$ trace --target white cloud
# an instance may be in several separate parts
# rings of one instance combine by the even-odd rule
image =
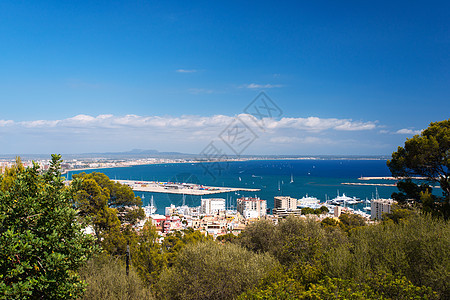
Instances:
[[[14,123],[14,121],[10,120],[0,120],[0,127],[4,127],[13,125]]]
[[[0,137],[6,142],[11,152],[27,152],[58,151],[67,153],[97,151],[104,151],[120,148],[149,148],[178,150],[182,152],[194,152],[199,151],[214,139],[220,142],[219,134],[233,122],[237,117],[255,132],[258,137],[249,149],[249,153],[257,153],[263,151],[281,151],[288,148],[298,152],[306,147],[311,151],[319,151],[321,147],[338,151],[336,147],[353,147],[354,143],[347,143],[349,135],[353,137],[356,131],[367,132],[379,128],[375,121],[355,121],[348,119],[310,117],[304,118],[293,118],[285,117],[278,120],[266,118],[260,121],[250,114],[242,114],[235,116],[220,115],[204,116],[187,115],[177,116],[144,116],[132,114],[124,115],[117,115],[105,114],[94,116],[81,114],[69,118],[57,120],[28,120],[24,121],[0,120]],[[264,129],[260,129],[260,124],[264,124]],[[5,147],[1,151],[7,151]],[[361,136],[367,137],[366,133]]]
[[[121,116],[117,116],[109,114],[94,116],[81,114],[70,118],[59,120],[38,120],[15,122],[11,120],[0,120],[0,126],[13,126],[27,128],[69,128],[73,127],[98,128],[157,128],[161,129],[168,128],[191,129],[195,128],[202,129],[213,127],[223,127],[228,125],[234,120],[234,116],[219,115],[207,116],[206,117],[190,115],[184,115],[179,117],[165,116],[141,116],[132,114]],[[291,118],[285,117],[278,120],[267,118],[262,120],[267,129],[274,131],[285,129],[290,129],[300,131],[304,131],[317,132],[329,130],[344,131],[358,131],[371,130],[376,128],[376,123],[371,121],[354,121],[350,119],[324,118],[315,117],[301,118]],[[247,114],[241,114],[237,116],[251,127],[257,127],[257,120],[254,116]],[[398,133],[412,133],[413,131],[404,132],[407,129],[398,131]]]
[[[267,127],[272,129],[281,128],[291,128],[300,130],[315,131],[320,131],[327,130],[331,129],[341,131],[350,131],[371,130],[376,128],[375,122],[367,121],[369,122],[355,121],[348,119],[326,118],[311,117],[306,118],[283,118],[279,121],[273,120],[271,119],[267,120]]]
[[[194,73],[198,71],[195,69],[177,69],[176,72],[179,73]]]
[[[289,144],[331,144],[335,143],[331,140],[326,138],[314,137],[310,136],[304,137],[298,137],[282,136],[278,136],[276,137],[270,138],[270,143]]]
[[[241,88],[256,89],[265,89],[276,88],[280,88],[284,86],[280,84],[261,84],[251,83],[249,84],[245,84],[240,86]]]
[[[398,130],[394,133],[399,134],[417,135],[419,134],[424,130],[417,130],[407,129],[406,128]]]

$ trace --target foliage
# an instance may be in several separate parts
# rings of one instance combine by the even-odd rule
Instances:
[[[239,299],[362,299],[371,299],[375,300],[382,299],[438,299],[436,294],[428,287],[418,287],[414,285],[404,277],[380,273],[370,276],[364,281],[359,281],[351,279],[333,278],[326,276],[318,282],[314,283],[307,289],[298,281],[294,279],[287,272],[279,271],[275,276],[271,275],[266,278],[257,286],[240,295]]]
[[[80,271],[80,275],[87,284],[87,289],[84,295],[81,299],[90,300],[98,300],[121,299],[125,300],[144,299],[152,299],[151,290],[143,284],[132,267],[130,268],[128,277],[126,274],[126,268],[124,262],[121,260],[108,255],[100,255],[90,260]]]
[[[328,213],[329,211],[327,207],[325,206],[321,206],[320,208],[314,209],[309,207],[305,207],[301,209],[301,211],[302,215],[313,214],[319,215],[324,213]]]
[[[258,254],[244,249],[237,245],[229,243],[222,245],[212,241],[206,241],[187,245],[180,253],[177,257],[172,267],[164,270],[157,285],[159,297],[163,299],[231,299],[257,284],[268,272],[277,266],[276,260],[268,254]]]
[[[331,251],[324,262],[325,269],[330,277],[338,277],[344,279],[354,279],[362,282],[366,280],[370,274],[384,273],[404,276],[416,286],[426,286],[431,288],[443,299],[450,298],[450,247],[450,225],[447,221],[433,219],[429,216],[414,214],[407,218],[399,220],[398,224],[391,222],[386,222],[378,225],[361,227],[350,232],[349,245],[336,248]]]
[[[231,233],[226,233],[228,234],[221,235],[216,238],[216,240],[223,243],[230,242],[234,242],[237,238],[237,236],[235,234]]]
[[[406,140],[404,147],[398,147],[398,150],[392,154],[392,159],[386,162],[393,176],[398,177],[407,177],[406,181],[401,181],[397,184],[401,192],[393,194],[393,198],[403,203],[407,198],[412,200],[436,215],[442,216],[445,218],[450,218],[450,175],[449,171],[450,161],[450,119],[438,122],[430,123],[429,127],[420,134]],[[420,187],[409,179],[411,176],[421,176],[426,177],[429,182],[438,183],[441,187],[443,196],[439,197],[431,196],[431,189],[426,185]],[[423,198],[418,195],[426,192],[430,193],[428,197]]]
[[[213,240],[211,239],[213,238],[191,228],[188,229],[171,233],[166,236],[163,241],[161,246],[164,253],[165,260],[168,266],[172,266],[178,255],[183,248],[187,245],[203,241]]]
[[[261,220],[247,226],[245,230],[238,236],[236,242],[249,250],[256,252],[273,252],[275,246],[277,241],[277,237],[276,226],[269,220]]]
[[[237,299],[241,300],[248,299],[294,299],[299,299],[303,295],[305,291],[305,287],[299,281],[294,279],[291,274],[287,272],[281,267],[280,267],[273,270],[265,277],[260,281],[258,285],[248,290],[240,295]]]
[[[60,173],[61,155],[52,155],[52,161],[49,170],[43,174],[39,174],[39,166],[35,164],[29,168],[24,168],[18,159],[18,164],[5,172],[0,178],[0,298],[18,299],[27,298],[66,299],[75,299],[82,295],[84,287],[76,272],[81,265],[90,257],[94,250],[92,238],[82,233],[81,226],[77,221],[76,212],[72,207],[71,201],[74,193],[74,189],[65,187]]]
[[[122,256],[126,254],[127,245],[135,246],[138,241],[138,235],[134,228],[128,225],[127,225],[120,228],[114,228],[114,230],[110,230],[102,235],[103,238],[101,242],[102,249],[109,253],[113,255]]]
[[[237,242],[244,247],[255,252],[267,252],[275,256],[284,266],[292,266],[293,263],[305,263],[313,264],[316,259],[325,253],[325,251],[335,244],[344,242],[347,238],[339,231],[332,231],[324,230],[318,222],[310,219],[301,219],[293,217],[289,217],[281,220],[279,224],[275,225],[269,221],[263,220],[250,225],[246,229],[239,237]]]
[[[154,284],[158,278],[163,268],[166,264],[166,258],[163,253],[159,241],[159,235],[148,220],[138,235],[138,241],[132,249],[132,260],[137,272],[144,281],[149,284]]]
[[[407,219],[418,213],[416,210],[410,209],[400,208],[396,205],[394,204],[392,208],[391,213],[387,213],[383,214],[383,221],[387,222],[391,220],[393,222],[398,224],[401,220]]]
[[[90,187],[94,184],[91,181],[95,182],[98,187],[105,194],[102,196],[106,197],[106,205],[117,210],[118,217],[122,224],[129,224],[133,225],[145,216],[143,209],[141,208],[142,204],[140,197],[136,197],[133,191],[130,187],[111,180],[103,173],[95,172],[88,174],[84,173],[74,174],[73,178],[77,179],[78,178],[91,183],[87,186],[83,186],[82,189],[86,190],[90,196],[89,190],[94,187]]]
[[[360,227],[366,225],[366,220],[361,216],[356,214],[350,213],[342,213],[339,217],[340,222],[339,225],[342,229],[343,231],[348,232],[354,228]]]
[[[329,217],[326,218],[325,218],[321,221],[321,225],[325,228],[335,228],[339,226],[340,221],[337,219]]]
[[[404,277],[398,277],[391,275],[381,274],[377,274],[362,283],[351,279],[333,278],[326,277],[318,283],[312,285],[310,289],[303,294],[300,299],[374,299],[437,299],[437,295],[429,288],[425,287],[419,287],[415,286]]]
[[[75,177],[72,185],[77,191],[74,199],[76,207],[80,216],[85,218],[85,223],[92,226],[98,241],[102,240],[107,233],[120,231],[120,222],[117,216],[117,212],[115,209],[108,207],[109,191],[105,188],[101,188],[95,180],[91,178]]]
[[[90,174],[83,173],[73,175],[74,180],[71,184],[78,190],[74,200],[80,216],[84,218],[85,224],[93,227],[98,242],[107,253],[118,255],[124,255],[126,250],[126,245],[136,243],[137,236],[130,226],[145,217],[141,207],[142,203],[139,197],[135,197],[131,188],[127,186],[110,180],[105,174],[94,172]]]

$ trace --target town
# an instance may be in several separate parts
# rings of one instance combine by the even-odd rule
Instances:
[[[376,220],[381,220],[382,214],[391,212],[392,205],[395,203],[392,199],[375,199],[371,200],[371,214],[366,214],[362,215],[356,211],[348,207],[323,203],[312,197],[304,197],[301,199],[297,199],[287,196],[278,196],[274,198],[274,207],[272,210],[267,208],[267,201],[256,197],[242,197],[237,200],[237,205],[236,210],[226,209],[226,199],[220,198],[201,198],[201,206],[195,207],[190,207],[186,205],[177,206],[173,205],[166,207],[164,215],[154,214],[150,206],[144,207],[146,214],[146,219],[140,222],[136,227],[143,227],[144,223],[149,220],[163,239],[168,234],[190,228],[198,230],[204,235],[208,235],[214,238],[231,233],[238,236],[248,225],[263,219],[268,220],[277,225],[280,220],[290,216],[301,218],[312,218],[319,222],[327,218],[338,220],[342,213],[351,214],[357,214],[363,218],[367,223],[372,223]]]

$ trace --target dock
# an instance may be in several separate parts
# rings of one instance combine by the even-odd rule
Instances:
[[[423,180],[427,180],[427,177],[391,177],[385,176],[383,177],[359,177],[358,180],[399,180],[408,179]]]
[[[223,187],[205,186],[200,184],[186,183],[163,182],[155,181],[145,181],[123,180],[113,180],[119,183],[124,184],[130,187],[135,191],[145,192],[164,193],[174,194],[197,195],[201,196],[206,195],[217,194],[230,192],[245,191],[253,192],[260,191],[260,189],[239,188],[229,187]]]

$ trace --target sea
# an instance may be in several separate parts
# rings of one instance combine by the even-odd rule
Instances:
[[[232,209],[236,207],[236,199],[243,196],[258,197],[267,201],[268,208],[273,208],[275,196],[290,196],[294,198],[301,198],[307,195],[315,197],[323,201],[334,198],[339,194],[362,199],[373,199],[377,194],[381,198],[390,198],[391,194],[397,191],[396,186],[384,186],[344,185],[347,183],[394,184],[393,180],[360,180],[361,177],[390,177],[391,173],[386,165],[386,160],[316,159],[304,159],[300,160],[258,160],[223,162],[217,162],[213,165],[204,163],[176,163],[141,165],[126,167],[93,169],[78,171],[70,171],[67,175],[69,180],[73,174],[84,172],[101,172],[105,174],[111,179],[117,179],[143,181],[154,181],[195,183],[210,186],[239,187],[245,188],[260,189],[260,191],[252,192],[232,192],[202,196],[205,198],[226,198],[227,208]],[[172,204],[177,205],[200,206],[201,196],[143,192],[134,192],[143,199],[143,204],[147,205],[152,197],[158,214],[164,214],[165,208]],[[361,203],[352,207],[361,210],[365,204]]]

